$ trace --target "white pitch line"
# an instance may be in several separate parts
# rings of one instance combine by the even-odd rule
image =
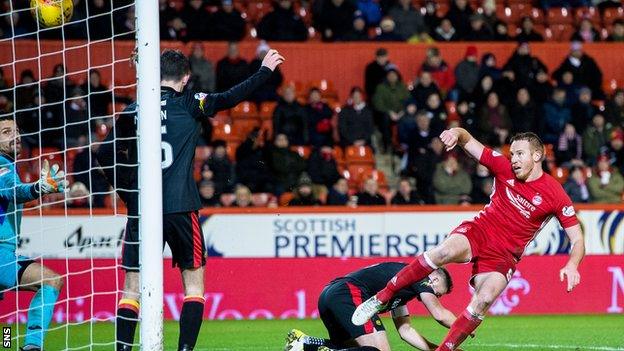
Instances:
[[[529,348],[538,349],[542,349],[545,347],[549,349],[563,349],[584,350],[582,351],[588,350],[611,351],[624,351],[624,348],[608,347],[604,347],[567,345],[550,345],[528,344],[507,344],[503,343],[485,344],[476,344],[475,342],[474,346],[483,347],[499,347],[518,348],[522,349]]]

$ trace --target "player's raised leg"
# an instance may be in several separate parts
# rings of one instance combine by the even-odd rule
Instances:
[[[179,351],[192,351],[196,343],[201,326],[205,300],[204,295],[204,266],[198,268],[182,270],[182,274],[185,296],[180,317]]]
[[[507,284],[507,280],[503,274],[499,272],[490,272],[477,275],[474,280],[476,289],[472,299],[466,310],[461,314],[453,324],[446,337],[436,350],[439,351],[451,351],[456,350],[461,343],[480,325],[487,311],[491,305],[505,288]]]
[[[21,265],[26,265],[21,276],[19,289],[24,290],[36,291],[31,301],[28,312],[27,328],[23,350],[42,350],[45,334],[51,321],[55,305],[64,282],[63,278],[58,274],[50,269],[38,263],[30,261],[23,261],[23,257],[17,260],[25,263],[18,263]]]
[[[397,291],[424,278],[439,267],[449,263],[461,263],[470,261],[471,257],[471,249],[470,244],[466,236],[462,234],[452,234],[443,243],[419,256],[408,265],[400,271],[389,281],[384,289],[358,306],[352,317],[352,323],[356,325],[363,325],[387,303]]]

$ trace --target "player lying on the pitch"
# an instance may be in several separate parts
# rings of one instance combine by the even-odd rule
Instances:
[[[453,324],[437,351],[453,351],[479,326],[490,306],[504,290],[513,274],[528,244],[552,217],[556,217],[568,236],[571,244],[570,259],[560,271],[560,280],[567,278],[567,292],[571,291],[580,281],[578,267],[585,253],[582,229],[578,221],[571,201],[559,182],[541,169],[545,153],[544,144],[535,133],[520,133],[511,138],[510,154],[511,160],[497,152],[487,148],[462,128],[453,128],[443,132],[440,136],[448,151],[458,146],[489,169],[495,178],[491,200],[472,220],[463,222],[449,234],[443,243],[419,256],[410,264],[388,280],[387,286],[360,305],[353,314],[352,321],[355,325],[363,325],[380,310],[384,308],[404,286],[408,286],[428,275],[438,267],[450,263],[473,263],[471,283],[476,290],[469,305]]]
[[[386,262],[367,267],[333,280],[324,288],[319,297],[318,303],[319,315],[329,334],[330,340],[305,335],[301,331],[294,329],[288,334],[285,351],[328,351],[337,350],[362,351],[389,351],[390,347],[383,323],[377,314],[362,326],[354,326],[350,320],[356,306],[385,287],[387,281],[407,265],[399,262]],[[423,279],[403,288],[394,295],[385,308],[381,309],[378,313],[390,311],[395,325],[402,339],[413,347],[422,350],[433,350],[437,346],[426,339],[411,326],[407,303],[415,298],[422,302],[436,321],[449,329],[456,317],[439,302],[438,298],[452,291],[452,280],[448,272],[443,268],[438,268]]]
[[[0,117],[0,206],[2,210],[0,217],[0,295],[5,291],[12,289],[35,291],[28,310],[27,328],[24,345],[20,350],[29,351],[41,350],[46,331],[52,318],[53,310],[64,280],[57,273],[27,257],[17,255],[16,252],[21,220],[23,203],[37,199],[46,194],[62,192],[67,188],[67,182],[64,178],[64,172],[55,164],[50,168],[48,161],[44,160],[39,181],[27,184],[22,183],[15,167],[15,157],[21,153],[21,140],[18,127],[12,118]]]

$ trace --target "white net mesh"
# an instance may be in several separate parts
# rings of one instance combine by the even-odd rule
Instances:
[[[136,77],[130,59],[135,42],[134,0],[73,0],[73,14],[67,23],[63,17],[55,18],[53,10],[31,13],[31,5],[57,6],[62,0],[29,1],[17,0],[0,2],[0,117],[15,120],[21,132],[21,153],[9,156],[22,183],[37,182],[44,159],[60,166],[70,184],[68,192],[41,196],[24,204],[24,209],[11,210],[10,200],[6,195],[0,199],[0,238],[0,274],[6,273],[0,282],[0,292],[4,295],[0,308],[0,325],[11,327],[10,350],[23,347],[30,304],[34,297],[27,287],[9,283],[28,278],[21,268],[25,266],[19,259],[8,260],[11,242],[15,242],[16,254],[28,257],[58,273],[65,281],[53,310],[52,322],[45,338],[45,348],[50,350],[115,349],[114,321],[117,299],[124,284],[118,272],[126,210],[115,194],[116,189],[108,184],[95,158],[96,152],[115,123],[115,116],[135,99]],[[39,22],[52,23],[60,19],[63,25],[44,28]],[[8,225],[14,215],[21,216],[21,228],[18,220]],[[45,278],[44,273],[38,272],[38,280]],[[17,235],[7,234],[10,226]]]

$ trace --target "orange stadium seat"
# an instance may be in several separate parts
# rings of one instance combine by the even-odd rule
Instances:
[[[358,188],[361,184],[364,174],[370,174],[374,169],[372,165],[354,164],[356,165],[348,165],[347,170],[343,174],[345,178],[346,178],[348,182],[350,187],[354,188]]]
[[[279,202],[278,202],[280,206],[288,206],[288,204],[294,197],[293,193],[291,192],[286,192],[282,194],[281,194],[279,198]]]
[[[338,96],[337,91],[332,81],[325,79],[319,79],[321,80],[313,81],[309,82],[308,87],[310,88],[317,87],[321,92],[321,96],[326,99],[332,99],[337,100]]]
[[[232,127],[233,132],[238,136],[240,140],[244,140],[251,131],[256,128],[260,128],[261,124],[259,120],[255,119],[234,119]]]
[[[551,25],[549,28],[552,34],[552,40],[557,41],[569,41],[572,35],[575,30],[572,26],[564,24],[557,24],[555,25]]]
[[[569,174],[569,169],[564,167],[559,167],[552,169],[551,174],[551,176],[552,176],[556,179],[562,184],[566,182],[568,178]]]
[[[615,20],[620,19],[624,19],[624,8],[620,7],[616,7],[618,8],[606,8],[603,14],[603,22],[605,26],[609,26],[612,25]]]
[[[234,107],[230,111],[230,115],[232,119],[243,118],[257,118],[258,114],[257,109],[255,103],[249,102],[250,101],[245,101],[240,103]]]
[[[235,132],[231,124],[222,123],[213,119],[212,123],[213,125],[212,140],[223,140],[227,142],[232,141],[240,141],[241,139],[239,135]]]
[[[232,142],[227,142],[226,147],[226,152],[228,156],[229,160],[234,162],[236,159],[236,151],[238,147],[240,144],[239,142],[231,141]]]
[[[373,150],[367,146],[347,146],[345,153],[345,160],[347,164],[363,164],[374,165],[375,161]]]
[[[545,22],[545,18],[544,14],[542,10],[538,8],[532,8],[530,13],[529,15],[535,24],[544,24]]]
[[[593,7],[580,7],[575,10],[575,21],[578,25],[584,18],[589,19],[594,26],[599,27],[602,21],[600,14],[597,8]]]
[[[565,8],[552,8],[547,11],[547,20],[550,25],[557,24],[564,24],[571,25],[573,22],[571,11]]]

